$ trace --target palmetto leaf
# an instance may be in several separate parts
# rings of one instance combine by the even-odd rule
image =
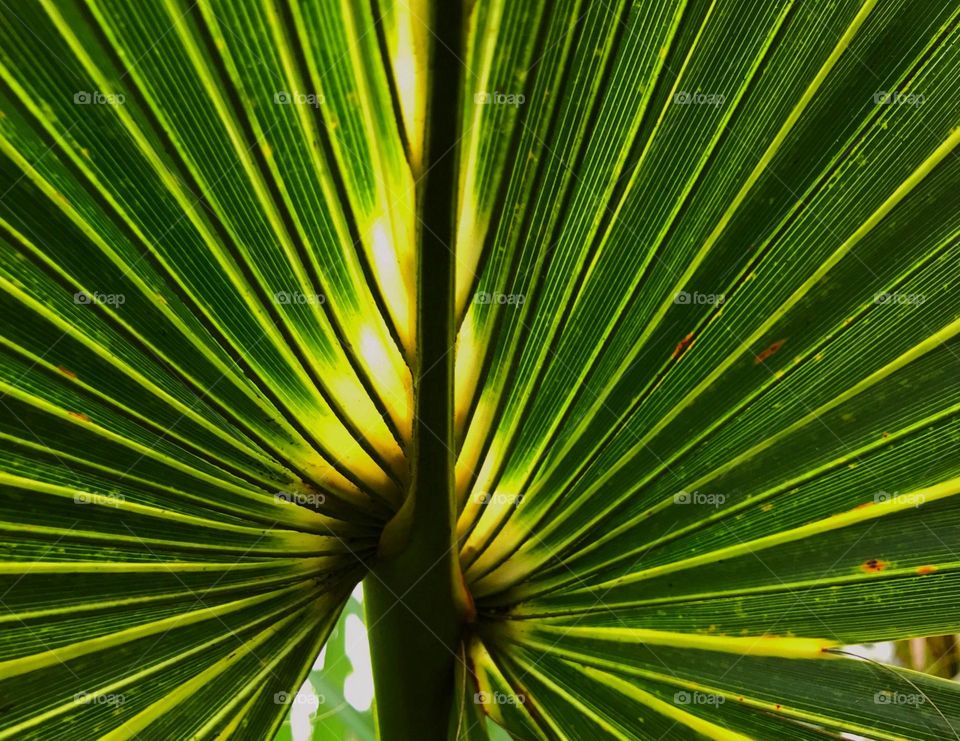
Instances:
[[[706,1],[199,0],[3,0],[0,4],[0,441],[0,624],[0,738],[266,738],[275,733],[356,584],[365,578],[381,738],[484,738],[484,713],[519,738],[960,738],[960,695],[954,683],[857,659],[845,645],[956,632],[960,571],[960,340],[960,160],[960,5],[924,0],[734,3]]]

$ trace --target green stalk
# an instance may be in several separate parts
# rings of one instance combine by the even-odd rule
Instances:
[[[418,349],[415,365],[414,394],[416,417],[411,455],[411,489],[402,509],[384,531],[378,561],[365,581],[365,597],[376,697],[377,719],[381,740],[445,739],[454,698],[454,671],[464,616],[461,581],[455,535],[453,408],[454,282],[453,251],[457,184],[455,151],[460,97],[463,17],[460,1],[430,4],[431,48],[426,143],[426,173],[418,193],[420,208],[417,314]]]

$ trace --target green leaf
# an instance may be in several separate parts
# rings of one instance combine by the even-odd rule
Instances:
[[[303,685],[317,693],[314,738],[776,738],[960,739],[960,693],[955,682],[863,659],[850,645],[960,633],[960,497],[960,5],[931,0],[805,2],[409,0],[39,0],[0,7],[0,738],[291,738],[290,705]],[[361,614],[350,594],[363,580],[376,710],[358,712],[345,700],[346,626]]]
[[[325,646],[323,668],[311,670],[309,681],[323,701],[312,718],[312,740],[317,741],[348,739],[359,741],[371,741],[375,738],[372,710],[358,711],[345,699],[345,683],[352,670],[356,669],[347,652],[346,623],[348,616],[362,617],[362,611],[356,599],[351,599],[345,607],[338,622]]]

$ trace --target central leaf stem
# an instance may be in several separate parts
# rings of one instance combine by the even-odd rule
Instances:
[[[430,44],[425,167],[418,189],[419,227],[417,319],[417,354],[414,370],[415,425],[411,459],[411,489],[405,504],[382,537],[380,558],[365,582],[366,611],[369,628],[380,738],[386,741],[414,739],[437,740],[445,738],[453,699],[454,671],[464,614],[455,525],[453,404],[454,322],[454,245],[457,196],[456,144],[459,121],[463,20],[460,0],[430,3],[429,19],[413,19],[430,25]]]

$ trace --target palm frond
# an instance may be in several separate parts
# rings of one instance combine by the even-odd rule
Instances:
[[[327,687],[311,669],[358,582],[365,579],[381,739],[438,735],[483,740],[488,715],[516,738],[960,738],[960,695],[956,683],[858,658],[850,644],[956,634],[960,574],[960,307],[955,290],[960,271],[960,6],[931,0],[729,3],[711,0],[337,1],[6,0],[0,3],[0,624],[0,738],[272,738],[306,679]],[[369,734],[367,716],[347,712],[324,733]]]

